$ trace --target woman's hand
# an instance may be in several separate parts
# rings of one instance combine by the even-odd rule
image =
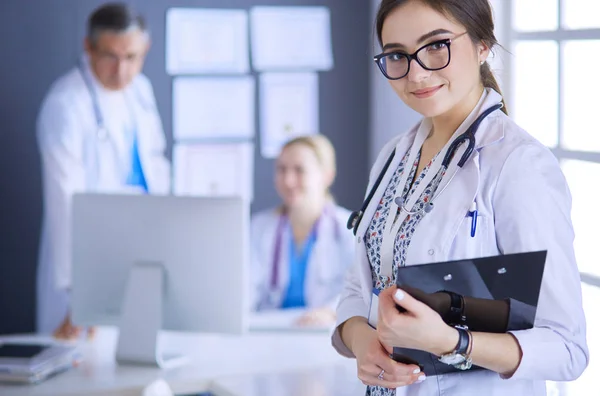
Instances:
[[[358,378],[366,385],[380,386],[393,389],[422,381],[426,378],[421,372],[417,365],[411,365],[395,362],[390,356],[392,349],[386,349],[379,340],[377,332],[373,329],[364,321],[356,321],[353,323],[347,323],[344,327],[345,337],[352,340],[350,348],[356,357],[357,363]],[[354,334],[346,334],[351,331]]]
[[[392,347],[401,347],[420,350],[439,355],[451,352],[458,342],[458,334],[457,330],[445,324],[439,314],[427,305],[417,300],[404,291],[394,286],[381,292],[379,296],[379,306],[377,330],[378,336],[382,344]],[[398,306],[402,308],[404,312],[400,312]]]
[[[328,307],[323,307],[310,310],[301,316],[296,323],[299,326],[332,326],[335,324],[336,316],[335,311]]]
[[[447,315],[450,309],[451,301],[450,296],[446,293],[441,292],[431,293],[426,293],[419,289],[411,287],[407,285],[401,286],[402,290],[406,292],[411,296],[416,299],[424,303],[438,313],[442,318]]]
[[[78,339],[82,331],[82,328],[73,324],[70,317],[68,312],[63,321],[59,326],[54,332],[53,335],[55,339],[68,341]],[[91,340],[95,337],[95,328],[91,327],[87,329],[87,338]]]

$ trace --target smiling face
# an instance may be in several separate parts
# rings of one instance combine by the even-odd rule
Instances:
[[[318,202],[322,202],[332,181],[330,176],[321,163],[314,150],[305,144],[293,144],[284,148],[276,161],[275,184],[276,190],[283,201],[286,208],[291,209],[307,206]]]
[[[482,86],[480,74],[480,63],[488,57],[489,49],[482,43],[474,44],[467,33],[465,27],[419,1],[408,1],[390,12],[384,20],[381,32],[381,39],[384,53],[398,52],[406,54],[412,54],[424,46],[445,39],[450,39],[450,61],[446,67],[435,71],[425,69],[416,60],[411,60],[408,75],[397,80],[390,80],[390,84],[399,97],[411,108],[426,117],[433,117],[446,114],[470,97],[479,97]],[[448,51],[442,46],[434,45],[419,52],[419,59],[438,56],[434,51]]]

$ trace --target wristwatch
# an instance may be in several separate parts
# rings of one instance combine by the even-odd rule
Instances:
[[[461,295],[451,291],[443,290],[439,293],[447,293],[450,297],[450,306],[449,310],[443,317],[444,321],[448,324],[453,325],[465,325],[466,319],[464,312],[464,297]]]
[[[457,345],[453,351],[449,353],[443,355],[438,358],[439,361],[446,364],[451,365],[458,369],[462,370],[466,370],[470,369],[472,365],[472,361],[470,355],[469,357],[468,352],[470,341],[470,336],[469,332],[465,329],[459,326],[454,328],[456,328],[459,334],[459,340]]]

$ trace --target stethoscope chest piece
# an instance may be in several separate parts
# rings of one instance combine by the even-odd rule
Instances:
[[[443,171],[447,170],[454,155],[459,146],[466,142],[467,146],[458,163],[458,167],[462,168],[471,155],[475,148],[476,143],[475,134],[481,122],[491,113],[503,107],[502,102],[494,105],[482,112],[466,131],[454,140],[450,145],[441,164]],[[364,213],[374,196],[395,155],[396,150],[394,149],[388,158],[379,175],[371,188],[367,197],[364,201],[360,211],[352,212],[347,224],[347,229],[352,229],[355,236]],[[405,208],[405,199],[401,197],[396,197],[394,201],[398,208],[409,215],[420,213],[430,213],[434,208],[433,197],[420,209],[416,211],[411,211]],[[444,191],[456,173],[456,172],[450,177],[450,181],[443,186],[441,191],[434,196],[439,196]]]
[[[100,126],[97,131],[97,137],[99,141],[103,142],[108,140],[108,131],[105,127],[101,126]]]
[[[353,230],[354,234],[356,234],[358,225],[359,224],[362,217],[363,213],[362,211],[353,211],[350,216],[347,223],[347,228]]]

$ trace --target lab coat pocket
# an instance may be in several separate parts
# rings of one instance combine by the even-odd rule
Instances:
[[[477,214],[476,221],[472,216],[466,215],[462,221],[454,238],[450,251],[450,260],[457,260],[461,259],[482,257],[486,253],[484,248],[488,230],[488,217]]]

